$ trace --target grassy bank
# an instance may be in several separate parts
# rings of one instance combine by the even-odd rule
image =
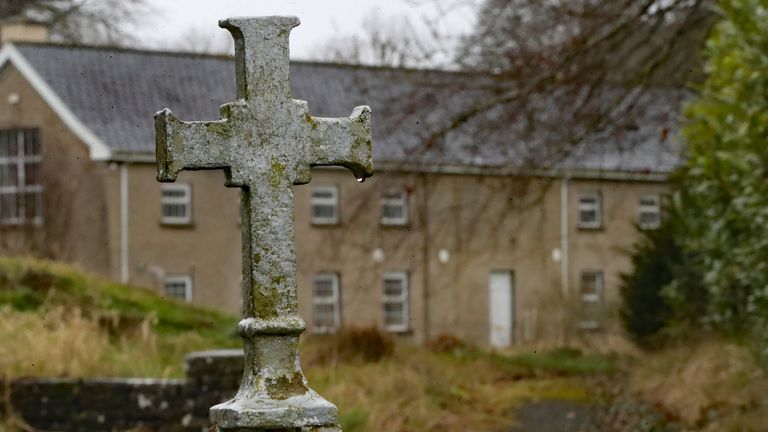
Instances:
[[[169,377],[182,376],[181,360],[186,352],[204,349],[239,346],[241,340],[234,334],[237,318],[214,311],[162,298],[149,290],[114,283],[88,275],[62,264],[15,258],[0,258],[0,371],[9,376],[146,376]]]
[[[768,373],[760,364],[757,355],[738,342],[728,341],[711,335],[696,342],[683,343],[660,351],[648,354],[635,363],[631,377],[631,388],[638,393],[647,401],[667,412],[669,417],[677,420],[687,428],[709,432],[768,431]]]
[[[507,430],[513,425],[515,408],[525,401],[551,399],[590,402],[593,398],[584,382],[590,376],[613,370],[615,360],[601,356],[589,356],[570,349],[502,356],[466,346],[454,338],[444,337],[426,347],[395,344],[389,336],[372,329],[346,330],[333,337],[306,337],[302,345],[303,363],[312,387],[339,405],[345,432],[378,431],[430,431]],[[237,318],[208,310],[164,299],[147,290],[113,283],[89,276],[64,265],[37,261],[0,258],[0,369],[7,378],[26,376],[71,377],[116,376],[180,377],[183,354],[195,350],[239,346],[240,342],[233,332]]]

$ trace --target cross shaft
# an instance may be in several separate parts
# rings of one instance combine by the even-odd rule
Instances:
[[[310,167],[320,165],[339,165],[349,168],[359,180],[372,176],[370,110],[367,106],[356,107],[349,118],[317,118],[309,115],[306,102],[292,99],[290,94],[288,44],[289,31],[300,23],[294,16],[223,19],[218,25],[229,30],[235,40],[238,100],[221,106],[221,120],[212,121],[182,122],[166,109],[155,115],[158,181],[174,181],[181,170],[225,169],[227,187],[241,187],[241,212],[243,227],[243,319],[237,328],[244,340],[245,369],[240,389],[234,399],[211,408],[211,419],[223,430],[274,430],[304,427],[336,427],[337,408],[309,389],[299,363],[298,338],[306,325],[297,313],[293,186],[310,182]]]

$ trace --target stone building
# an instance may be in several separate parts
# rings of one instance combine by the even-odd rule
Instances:
[[[376,325],[417,343],[447,332],[481,345],[505,346],[578,337],[593,339],[618,334],[617,311],[619,276],[630,264],[624,253],[638,237],[635,224],[649,230],[659,225],[666,178],[677,162],[677,152],[666,131],[676,129],[677,106],[661,103],[623,138],[638,143],[625,152],[607,144],[590,146],[547,169],[525,169],[503,147],[514,140],[513,131],[499,131],[500,142],[474,145],[472,133],[452,132],[440,146],[424,146],[419,124],[447,114],[440,109],[457,94],[418,98],[420,85],[470,77],[449,73],[302,62],[291,63],[293,96],[308,101],[312,115],[345,116],[354,105],[369,104],[373,111],[375,176],[361,185],[345,170],[315,168],[311,184],[296,187],[296,221],[300,312],[313,332],[330,332],[344,325]],[[218,106],[235,98],[233,61],[227,57],[20,42],[4,44],[0,53],[0,245],[8,252],[35,251],[120,281],[157,290],[164,295],[236,313],[240,305],[240,248],[239,191],[225,188],[222,171],[183,172],[175,184],[159,184],[155,179],[153,113],[170,107],[180,119],[216,119]]]

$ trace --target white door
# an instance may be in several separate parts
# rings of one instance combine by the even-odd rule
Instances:
[[[513,275],[512,271],[493,271],[490,275],[489,285],[490,335],[490,342],[491,346],[501,348],[510,346],[513,342],[514,304],[514,298]]]

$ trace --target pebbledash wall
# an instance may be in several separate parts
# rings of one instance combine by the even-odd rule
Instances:
[[[300,312],[311,331],[324,332],[346,325],[376,325],[418,343],[447,332],[482,345],[562,341],[567,338],[617,336],[618,273],[630,269],[624,252],[638,237],[634,227],[647,197],[659,199],[666,189],[664,178],[654,174],[582,173],[520,177],[506,173],[455,171],[449,173],[377,164],[374,177],[361,184],[344,170],[314,169],[312,184],[296,187],[296,224]],[[164,186],[155,181],[155,167],[149,162],[92,161],[84,144],[12,63],[0,72],[0,129],[35,128],[41,139],[49,194],[59,194],[59,207],[48,206],[44,226],[59,224],[59,229],[51,234],[61,258],[115,280],[154,288],[163,295],[183,296],[188,301],[235,313],[240,309],[240,232],[238,191],[225,188],[222,171],[183,172],[175,184],[187,187],[180,198],[177,192],[163,195]],[[512,295],[501,312],[501,323],[492,321],[490,278],[501,273]],[[171,224],[163,219],[163,203],[185,206],[189,220]],[[405,204],[407,218],[396,223],[382,223],[382,207]],[[578,219],[596,201],[599,223],[587,228]],[[311,216],[335,200],[336,220]],[[506,339],[492,340],[493,333],[508,333]],[[15,228],[4,226],[5,239]],[[69,216],[61,223],[60,213]]]
[[[210,407],[233,397],[237,390],[242,374],[243,360],[242,351],[231,350],[190,353],[185,360],[186,379],[171,380],[134,378],[116,379],[19,379],[7,382],[0,381],[0,391],[4,396],[0,401],[0,411],[7,421],[14,421],[38,431],[106,431],[129,430],[178,431],[200,432],[209,430],[208,411]]]

